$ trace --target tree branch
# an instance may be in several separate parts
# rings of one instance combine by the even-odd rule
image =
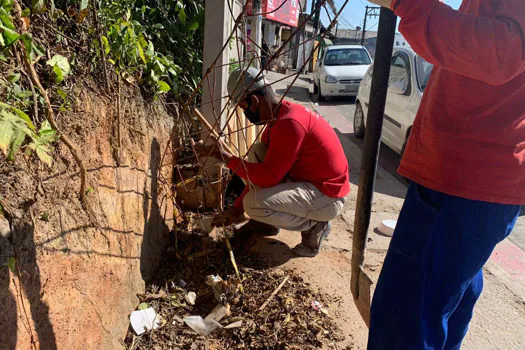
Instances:
[[[90,215],[92,214],[86,198],[86,192],[87,172],[83,161],[80,157],[77,146],[71,141],[69,137],[60,130],[55,120],[55,115],[48,94],[41,84],[40,80],[32,62],[31,62],[23,45],[20,41],[18,43],[24,65],[25,65],[32,83],[40,92],[45,101],[46,118],[53,129],[55,129],[61,141],[67,146],[79,168],[80,172],[80,190],[79,197],[83,207],[88,213]],[[26,34],[28,31],[25,23],[21,18],[22,11],[18,0],[14,0],[14,8],[15,18],[17,25],[20,29],[21,34]]]

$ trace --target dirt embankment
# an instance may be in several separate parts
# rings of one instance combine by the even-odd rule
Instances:
[[[120,152],[114,151],[118,148],[115,97],[99,94],[96,85],[70,92],[76,97],[74,105],[58,117],[59,126],[79,146],[88,172],[87,197],[95,215],[91,220],[82,208],[78,198],[79,183],[78,168],[64,144],[58,143],[54,155],[53,167],[49,168],[19,155],[14,163],[0,161],[0,195],[14,215],[14,229],[10,239],[0,238],[0,265],[5,264],[12,256],[16,258],[15,274],[5,267],[0,268],[0,321],[3,331],[1,349],[59,348],[112,349],[120,347],[129,322],[127,317],[137,304],[136,294],[144,290],[145,281],[154,277],[162,255],[168,244],[172,213],[171,201],[167,194],[171,177],[169,166],[159,169],[174,120],[158,102],[145,102],[137,88],[124,88],[120,108]],[[117,167],[117,152],[121,161]],[[166,156],[165,163],[171,162]]]

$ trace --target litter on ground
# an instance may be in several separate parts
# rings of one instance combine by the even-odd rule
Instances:
[[[165,261],[156,281],[148,286],[147,294],[139,296],[141,302],[146,301],[166,322],[162,327],[148,331],[138,336],[130,330],[125,340],[128,350],[132,344],[135,349],[339,349],[338,343],[344,338],[325,308],[332,300],[316,291],[299,276],[290,271],[285,271],[252,254],[245,254],[241,248],[236,250],[235,240],[231,239],[242,280],[237,279],[226,245],[221,237],[212,238],[198,230],[177,234],[177,252]],[[201,251],[211,252],[198,258],[188,259]],[[149,295],[165,295],[161,298],[149,299]],[[195,298],[188,298],[191,292],[195,293]],[[313,306],[312,300],[316,301],[319,308]]]

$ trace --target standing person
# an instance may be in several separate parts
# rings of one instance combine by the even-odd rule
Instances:
[[[231,72],[228,82],[228,90],[231,97],[244,111],[247,119],[254,124],[267,126],[262,136],[262,142],[254,145],[247,161],[234,156],[222,148],[219,143],[210,149],[203,146],[202,155],[211,155],[225,162],[232,171],[248,183],[243,194],[238,198],[232,207],[214,218],[212,224],[216,226],[233,224],[246,212],[251,220],[243,226],[238,234],[250,234],[277,235],[280,228],[292,231],[301,231],[302,242],[292,250],[298,255],[312,257],[318,254],[323,240],[327,237],[331,229],[330,221],[341,213],[345,201],[344,197],[350,192],[348,165],[342,146],[336,134],[327,121],[314,112],[300,105],[279,99],[256,68],[250,67],[246,70],[240,69]]]
[[[377,4],[393,9],[401,19],[399,29],[414,50],[435,67],[421,103],[399,170],[400,174],[412,180],[373,297],[368,349],[459,349],[471,319],[474,306],[482,291],[483,283],[482,269],[497,244],[509,235],[525,199],[525,3],[521,0],[465,0],[458,12],[437,0],[371,0]]]
[[[268,70],[268,62],[270,55],[270,50],[267,43],[265,39],[263,37],[262,41],[261,54],[261,69],[263,69],[267,74]]]

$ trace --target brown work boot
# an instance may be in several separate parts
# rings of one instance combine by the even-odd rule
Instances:
[[[319,252],[321,248],[323,242],[329,234],[331,230],[331,222],[319,222],[310,229],[306,231],[301,232],[302,242],[293,248],[294,253],[299,256],[304,257],[315,257]]]
[[[254,220],[250,220],[235,232],[235,235],[249,235],[270,236],[274,236],[279,234],[280,229],[271,225],[260,222]]]

